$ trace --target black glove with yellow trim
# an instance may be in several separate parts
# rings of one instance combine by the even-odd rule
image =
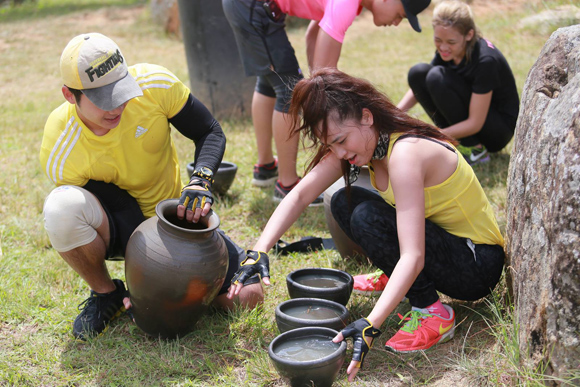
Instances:
[[[234,275],[231,281],[232,285],[236,285],[240,283],[244,284],[246,280],[247,280],[253,276],[258,272],[263,280],[264,277],[270,277],[269,270],[269,259],[268,255],[264,252],[251,250],[247,250],[246,259],[240,264],[240,268]],[[247,263],[248,259],[256,261],[252,263]]]
[[[186,207],[186,211],[189,210],[195,211],[195,208],[203,208],[206,203],[213,204],[213,196],[210,190],[212,184],[207,180],[193,175],[190,182],[188,185],[184,186],[181,192],[181,197],[178,204]]]
[[[353,338],[353,360],[360,362],[358,368],[362,367],[363,362],[374,341],[369,344],[369,340],[366,338],[376,338],[380,336],[381,332],[379,329],[373,327],[369,320],[366,318],[361,318],[345,327],[341,332],[344,338],[351,337]]]

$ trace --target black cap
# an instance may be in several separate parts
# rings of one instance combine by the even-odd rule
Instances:
[[[417,15],[420,13],[430,5],[431,0],[401,0],[408,20],[414,30],[421,33],[421,28],[418,21]]]

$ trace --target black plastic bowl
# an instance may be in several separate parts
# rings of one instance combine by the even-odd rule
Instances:
[[[347,345],[345,340],[336,344],[337,348],[336,351],[327,356],[315,360],[301,361],[292,360],[279,356],[276,352],[280,345],[289,341],[307,337],[322,338],[325,340],[331,340],[339,333],[333,329],[322,327],[305,327],[291,330],[281,334],[272,341],[269,346],[268,353],[274,365],[281,377],[287,380],[291,386],[296,387],[309,386],[326,387],[330,387],[336,378],[345,360]]]
[[[238,168],[236,164],[232,162],[222,161],[214,177],[214,182],[212,186],[212,192],[215,192],[221,195],[225,194],[229,189],[233,182],[235,178]],[[194,165],[193,161],[187,165],[187,171],[189,177],[193,173]]]
[[[349,302],[354,283],[353,277],[349,274],[341,270],[326,268],[306,268],[295,270],[288,275],[286,279],[288,291],[291,298],[318,298],[333,301],[345,305]],[[327,278],[332,278],[341,284],[329,288],[304,285],[298,282],[303,277],[308,277],[312,275],[318,275]]]
[[[317,326],[330,328],[339,331],[343,329],[346,325],[349,317],[349,313],[347,309],[344,305],[333,301],[317,298],[295,298],[281,303],[276,307],[275,316],[277,325],[281,333],[294,329],[304,327],[312,327]],[[288,314],[287,311],[292,308],[302,306],[323,307],[330,309],[337,314],[335,317],[325,319],[305,318],[299,318]]]

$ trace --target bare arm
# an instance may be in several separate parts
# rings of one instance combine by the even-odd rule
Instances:
[[[467,137],[478,133],[484,125],[489,109],[493,91],[491,91],[485,94],[478,94],[472,93],[469,109],[469,115],[467,119],[458,123],[441,130],[448,135],[456,139]]]
[[[280,203],[270,218],[260,237],[252,250],[260,252],[268,252],[286,231],[298,218],[308,205],[338,179],[342,174],[340,160],[330,153],[300,181]],[[227,297],[231,299],[234,295],[238,295],[243,287],[241,282],[233,285],[229,288]],[[269,277],[262,278],[265,284],[269,284]],[[256,262],[252,259],[247,261],[250,264]]]
[[[408,144],[401,140],[394,148],[390,159],[388,168],[397,206],[396,207],[398,235],[401,255],[384,291],[368,317],[374,327],[380,327],[390,313],[396,308],[424,267],[425,231],[424,182],[428,160],[422,157],[416,144]],[[349,381],[353,381],[359,369],[357,361],[351,361],[347,370]]]
[[[368,317],[374,326],[380,326],[405,295],[423,268],[425,247],[425,208],[424,189],[428,166],[431,160],[422,156],[421,146],[416,143],[406,142],[402,139],[394,148],[389,163],[390,182],[392,186],[397,206],[396,208],[398,236],[401,256],[390,278],[386,288]]]
[[[398,141],[393,148],[388,167],[389,176],[396,202],[397,228],[401,256],[381,297],[368,318],[376,328],[380,326],[405,295],[424,266],[425,248],[425,202],[424,189],[445,182],[457,169],[457,154],[450,152],[440,144],[424,139],[409,138]]]
[[[314,53],[316,45],[316,41],[320,28],[317,20],[312,20],[309,24],[307,29],[305,38],[306,42],[306,50],[308,65],[309,69],[312,69],[314,58]]]
[[[311,72],[317,68],[328,67],[332,67],[336,68],[341,52],[342,43],[339,42],[333,38],[320,28],[317,21],[311,21],[307,31],[306,37],[307,55],[309,68]]]
[[[403,111],[406,112],[412,108],[417,102],[417,101],[412,90],[410,89],[409,89],[398,104],[397,105],[398,108]]]
[[[307,174],[290,192],[282,201],[278,206],[270,218],[260,237],[252,250],[261,251],[269,251],[280,238],[291,226],[298,218],[307,207],[313,201],[341,176],[342,172],[339,160],[334,155],[330,154]]]

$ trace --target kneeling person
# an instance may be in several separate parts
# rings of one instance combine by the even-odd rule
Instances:
[[[60,67],[64,85],[61,90],[66,101],[51,113],[45,126],[40,154],[41,168],[57,187],[47,197],[44,207],[45,227],[53,246],[61,256],[87,283],[91,289],[90,297],[81,304],[82,310],[74,322],[73,335],[82,339],[102,333],[110,322],[130,306],[123,281],[110,277],[105,260],[123,257],[130,235],[142,221],[155,215],[155,205],[163,199],[180,198],[177,213],[178,217],[195,223],[210,211],[213,200],[211,191],[212,177],[223,157],[226,141],[220,125],[207,109],[173,73],[163,67],[150,64],[139,64],[128,67],[119,47],[109,38],[96,32],[73,37],[62,53]],[[170,123],[182,134],[196,144],[194,171],[188,184],[183,186],[175,147],[171,138]],[[236,302],[251,308],[263,300],[262,288],[257,279]],[[226,285],[245,256],[244,252],[220,231],[226,243],[230,257],[230,268]],[[234,304],[226,296],[226,289],[222,289],[213,303],[228,308]]]

